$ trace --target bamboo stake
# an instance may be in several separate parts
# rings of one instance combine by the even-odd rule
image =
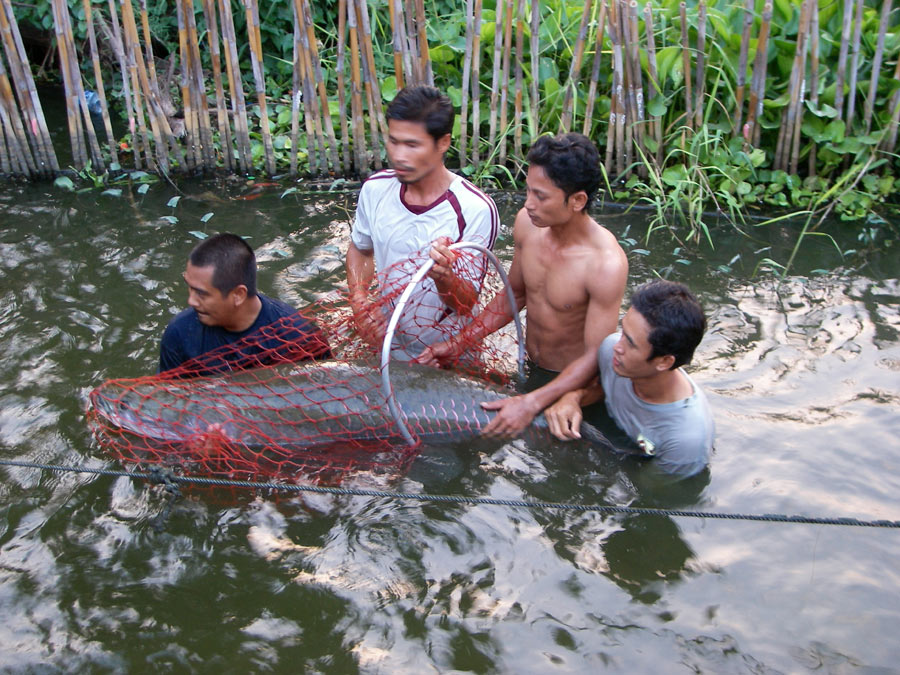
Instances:
[[[301,101],[304,109],[304,122],[306,135],[307,160],[309,175],[319,175],[319,156],[321,128],[319,126],[319,135],[316,135],[316,127],[314,123],[316,113],[312,106],[312,89],[309,83],[311,78],[308,72],[308,48],[302,38],[303,32],[302,24],[304,20],[302,16],[297,16],[298,8],[296,3],[293,8],[295,21],[294,30],[294,45],[295,59],[292,104],[292,133],[296,134],[299,123],[298,116]],[[296,173],[296,153],[292,151],[292,172]],[[323,165],[327,162],[323,159]]]
[[[293,7],[295,23],[295,49],[297,53],[297,59],[295,67],[296,82],[298,86],[294,98],[299,98],[303,105],[307,144],[308,171],[312,175],[320,175],[324,173],[327,166],[321,125],[315,105],[312,83],[313,77],[311,70],[311,57],[309,53],[309,44],[305,27],[305,18],[301,4],[295,1]]]
[[[512,30],[513,0],[506,0],[505,7],[504,42],[503,61],[501,81],[500,114],[500,127],[501,131],[500,146],[498,154],[498,161],[499,165],[505,165],[507,156],[508,118],[508,95],[510,75],[510,66],[512,42]]]
[[[694,81],[696,88],[696,102],[694,108],[694,127],[699,130],[703,123],[703,115],[705,91],[705,73],[706,69],[705,58],[705,51],[707,16],[706,3],[702,0],[697,4],[698,14],[697,31],[698,35],[697,39],[696,74]]]
[[[809,100],[814,108],[818,109],[819,83],[819,7],[817,2],[813,2],[811,6],[810,33],[810,73]],[[808,161],[808,176],[816,176],[816,166],[817,148],[815,143],[811,143]]]
[[[370,113],[374,110],[374,116],[377,123],[377,127],[381,132],[383,144],[387,145],[388,132],[382,104],[382,97],[375,64],[367,2],[358,2],[357,7],[360,17],[359,26],[363,31],[364,39],[360,45],[365,54],[368,73],[370,74],[372,107]],[[376,132],[373,137],[373,142],[375,146],[375,154],[376,166],[380,168],[381,164],[380,153],[380,147],[378,143],[378,136]]]
[[[353,133],[353,144],[357,170],[361,177],[366,177],[370,165],[366,158],[365,137],[365,130],[363,121],[361,71],[360,65],[361,59],[358,41],[358,35],[355,4],[357,0],[347,0],[348,29],[350,38],[351,60],[351,108],[353,119],[352,129]]]
[[[155,78],[156,69],[153,63],[152,46],[149,28],[149,23],[146,19],[146,11],[143,11],[142,22],[148,54],[145,58],[141,50],[132,6],[130,2],[123,4],[123,25],[127,26],[126,33],[131,36],[130,42],[133,50],[139,84],[147,102],[152,131],[157,144],[157,159],[162,173],[166,174],[170,168],[166,146],[181,167],[185,167],[184,154],[173,133],[162,105],[158,82]]]
[[[808,17],[808,0],[803,0],[801,5],[794,59],[788,89],[788,106],[782,114],[782,118],[773,163],[773,168],[787,170],[789,167],[789,154],[793,133],[797,101],[805,71],[804,49]]]
[[[654,96],[661,94],[661,87],[659,82],[657,66],[657,55],[655,43],[654,26],[651,7],[649,3],[644,7],[645,31],[647,40],[648,72],[651,90]],[[656,146],[655,155],[657,168],[662,166],[662,121],[660,116],[654,115],[651,118],[651,129]]]
[[[336,172],[340,170],[340,161],[338,155],[337,141],[334,128],[319,55],[311,9],[308,0],[301,0],[307,31],[307,39],[309,43],[309,51],[311,58],[311,64],[317,91],[318,91],[327,142],[330,148],[330,155],[332,169]]]
[[[14,169],[11,159],[10,154],[7,149],[6,130],[9,126],[10,121],[6,101],[0,99],[0,175],[10,175],[14,173],[20,173],[17,165]],[[0,79],[6,79],[5,67],[2,63],[2,58],[0,58]],[[18,144],[13,139],[13,143],[16,148],[11,154],[15,157]]]
[[[837,67],[836,86],[834,105],[837,112],[837,119],[842,119],[843,115],[844,88],[846,65],[846,61],[849,50],[850,31],[852,18],[852,12],[853,0],[843,0],[842,28],[840,48]]]
[[[612,87],[610,95],[610,112],[607,130],[607,138],[605,164],[605,168],[608,175],[613,174],[613,159],[616,149],[616,129],[618,125],[618,108],[621,71],[616,65],[617,42],[615,25],[617,21],[617,0],[610,0],[607,27],[607,32],[611,45]]]
[[[466,0],[466,39],[463,65],[461,93],[460,138],[459,147],[460,169],[464,169],[467,164],[469,94],[472,69],[472,54],[474,35],[474,0]]]
[[[694,115],[693,111],[692,88],[690,70],[690,50],[686,12],[686,6],[685,2],[681,2],[679,6],[681,25],[681,38],[685,95],[685,125],[691,129]]]
[[[188,50],[187,23],[186,25],[184,0],[175,0],[178,26],[179,46],[179,51],[181,62],[181,92],[184,115],[187,168],[191,170],[195,170],[200,167],[202,162],[199,150],[199,119],[191,91],[191,65]],[[130,2],[130,0],[123,0],[123,2]],[[253,47],[251,38],[251,52]]]
[[[4,47],[18,100],[18,105],[24,116],[25,130],[30,142],[34,144],[34,156],[36,167],[40,175],[49,176],[59,171],[59,165],[50,138],[49,133],[30,68],[26,67],[28,60],[11,4],[4,0],[0,14],[0,34],[2,34]]]
[[[574,100],[579,79],[592,10],[592,0],[585,0],[572,58],[560,120],[560,132],[568,132],[574,119]]]
[[[473,44],[471,90],[472,102],[472,161],[476,168],[480,165],[480,37],[482,18],[483,0],[475,0],[474,11],[474,27]]]
[[[427,39],[426,18],[424,4],[424,0],[415,0],[415,8],[416,24],[418,31],[418,47],[420,56],[422,77],[424,82],[431,86],[434,86],[434,79]]]
[[[865,134],[869,133],[871,129],[871,123],[874,110],[874,106],[884,49],[885,37],[888,26],[890,14],[892,7],[892,0],[883,0],[878,37],[872,64],[869,92],[864,107],[864,124]]]
[[[492,80],[489,103],[490,109],[488,147],[492,150],[495,145],[499,110],[498,109],[500,81],[502,66],[502,55],[501,51],[503,44],[503,10],[505,5],[501,0],[496,3],[494,41],[492,71]]]
[[[340,121],[342,137],[342,154],[343,164],[342,169],[345,173],[349,173],[351,169],[349,128],[346,115],[346,90],[344,70],[345,66],[347,7],[347,0],[339,0],[338,32],[337,41],[336,70],[338,93],[338,117]]]
[[[887,152],[893,154],[895,150],[898,136],[898,126],[900,126],[900,89],[894,91],[889,104],[890,122],[888,128],[888,132],[882,144],[883,149]],[[900,58],[898,58],[893,75],[894,80],[900,80]]]
[[[523,125],[522,121],[523,105],[523,82],[524,76],[522,62],[522,56],[524,52],[524,24],[525,0],[518,0],[516,19],[516,53],[515,64],[514,127],[514,155],[517,160],[523,157],[522,146],[522,133]]]
[[[748,109],[748,133],[744,136],[752,139],[753,144],[758,144],[760,131],[756,121],[758,117],[762,112],[762,102],[764,97],[767,61],[766,59],[767,43],[772,12],[772,2],[766,2],[763,10],[759,34],[757,40],[757,46]]]
[[[8,144],[9,149],[8,168],[4,168],[4,173],[16,172],[26,176],[35,176],[39,174],[38,166],[33,157],[26,131],[22,123],[22,119],[18,113],[19,108],[15,100],[10,82],[2,58],[0,58],[0,113],[5,131],[5,136],[3,146],[5,150]]]
[[[531,62],[530,101],[530,137],[533,144],[540,132],[540,120],[539,111],[540,107],[539,90],[540,69],[539,64],[539,46],[540,2],[531,0],[530,34]]]
[[[629,23],[629,5],[628,0],[619,0],[618,16],[619,22],[619,30],[624,66],[623,72],[624,74],[626,102],[625,113],[625,139],[624,146],[625,156],[624,161],[626,174],[630,174],[634,147],[637,142],[638,131],[641,127],[638,125],[637,100],[635,86],[634,64],[631,57],[631,45]]]
[[[599,5],[599,16],[595,33],[594,56],[589,84],[589,88],[586,100],[586,105],[585,114],[582,131],[583,135],[590,136],[592,127],[594,107],[595,107],[599,80],[602,52],[603,37],[605,29],[606,13],[607,9],[606,0],[600,0]],[[655,62],[653,66],[655,69]]]
[[[803,113],[805,109],[805,102],[804,104],[806,85],[806,62],[809,49],[809,35],[812,22],[812,5],[817,4],[817,0],[806,0],[804,4],[806,11],[805,23],[802,8],[801,12],[802,52],[799,62],[800,68],[798,94],[795,104],[794,122],[789,170],[790,175],[796,175],[798,170],[799,150]]]
[[[93,24],[91,0],[83,0],[82,5],[85,17],[85,21],[91,53],[91,57],[95,81],[96,92],[101,106],[101,113],[107,140],[110,158],[113,162],[118,163],[118,150],[110,119],[97,46],[96,36]]]
[[[77,96],[72,79],[72,74],[70,65],[69,44],[64,31],[65,21],[68,9],[65,3],[60,9],[60,0],[52,0],[52,7],[55,33],[60,62],[60,69],[63,75],[68,126],[74,164],[77,169],[84,168],[88,163],[87,151],[84,145],[83,131],[80,116],[78,111]]]
[[[402,12],[401,0],[391,0],[388,2],[389,12],[389,17],[392,29],[393,57],[396,85],[399,90],[403,88],[405,80],[403,62],[403,55],[402,20],[399,16]]]
[[[258,8],[255,0],[244,0],[248,34],[250,43],[250,50],[251,62],[260,113],[260,120],[264,151],[264,158],[266,170],[270,176],[275,174],[276,170],[273,145],[268,115],[265,88],[265,78],[263,68],[263,56],[260,33]]]
[[[863,7],[864,0],[856,0],[856,9],[852,42],[851,47],[851,63],[850,70],[849,89],[847,97],[847,112],[845,128],[845,133],[849,134],[852,133],[852,127],[855,115],[855,110],[857,90],[857,80],[859,56]]]
[[[130,86],[124,42],[116,8],[115,0],[108,0],[108,4],[110,16],[109,26],[101,24],[109,42],[119,62],[126,113],[131,141],[134,165],[138,169],[142,168],[142,160],[139,148],[139,143],[135,112],[133,108],[133,97]]]
[[[372,54],[371,34],[368,21],[367,5],[365,0],[357,0],[356,6],[357,14],[357,31],[359,35],[359,45],[361,54],[362,78],[369,114],[370,140],[371,146],[369,155],[371,162],[376,170],[382,170],[381,149],[378,138],[378,115],[382,114],[380,93],[376,96],[377,87],[376,74],[374,68],[374,60],[369,61]],[[385,128],[385,146],[387,143],[387,132]]]
[[[639,47],[639,38],[636,0],[631,0],[628,6],[627,22],[627,30],[629,37],[629,58],[631,65],[636,116],[633,125],[635,131],[637,147],[642,153],[645,148],[644,142],[645,126],[645,106]],[[638,168],[640,175],[646,176],[646,167],[642,162]]]
[[[225,100],[224,87],[222,79],[222,68],[218,29],[218,24],[214,0],[203,0],[203,10],[207,28],[207,37],[210,49],[210,59],[213,75],[216,99],[217,124],[219,132],[219,140],[222,151],[224,167],[229,172],[234,171],[234,152],[229,119]],[[295,142],[292,146],[292,151],[295,147]]]
[[[622,44],[621,13],[621,6],[619,0],[613,0],[610,5],[608,25],[610,38],[613,49],[613,70],[614,70],[612,103],[614,99],[614,104],[611,108],[611,126],[614,127],[615,142],[608,144],[608,161],[610,151],[615,155],[616,165],[615,174],[624,175],[626,153],[629,151],[626,146],[625,133],[626,129],[625,74]],[[614,122],[612,118],[614,113]]]
[[[199,49],[199,37],[196,24],[193,0],[183,0],[185,4],[185,11],[190,59],[189,64],[193,87],[191,87],[199,124],[200,154],[204,168],[212,171],[216,166],[216,161],[212,138],[211,126],[205,78],[203,72]]]
[[[132,81],[132,91],[135,96],[135,107],[138,112],[138,125],[141,130],[148,166],[156,163],[159,171],[164,174],[168,172],[169,167],[166,147],[163,141],[163,129],[165,129],[173,148],[177,148],[163,112],[150,85],[138,35],[136,23],[131,0],[122,0],[122,25],[129,70]],[[151,150],[149,137],[144,120],[140,97],[142,92],[147,105],[148,116],[156,147],[156,156],[155,161]]]
[[[417,31],[415,25],[415,8],[412,0],[405,0],[405,4],[403,16],[405,27],[405,43],[408,47],[406,54],[409,61],[409,67],[408,72],[412,82],[416,84],[420,84],[424,81],[420,66],[421,62],[419,58]]]
[[[301,63],[301,48],[295,7],[294,11],[295,17],[293,48],[292,88],[291,107],[291,146],[289,172],[291,176],[296,176],[298,172],[299,112],[301,100]],[[309,149],[306,155],[309,159]]]
[[[754,14],[755,0],[746,0],[744,11],[743,27],[736,78],[736,97],[733,136],[740,134],[743,121],[743,108],[745,93],[750,36],[754,20]]]
[[[243,172],[248,172],[252,170],[252,157],[249,136],[249,129],[241,75],[236,46],[236,39],[231,7],[231,0],[219,0],[219,7],[222,30],[222,38],[225,45],[226,69],[230,90],[238,153],[238,162]]]

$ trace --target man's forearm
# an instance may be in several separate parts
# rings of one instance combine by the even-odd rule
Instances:
[[[598,372],[596,357],[594,351],[590,350],[571,363],[552,380],[545,385],[526,394],[525,395],[538,410],[542,410],[556,401],[566,393],[576,390],[583,390],[581,406],[588,405],[584,400],[594,398],[588,402],[594,402],[603,396],[601,388],[598,396],[591,385]]]

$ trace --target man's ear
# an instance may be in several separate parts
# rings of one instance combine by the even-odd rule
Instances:
[[[248,289],[246,285],[241,284],[230,290],[229,297],[234,306],[238,307],[246,301],[248,297]]]
[[[659,356],[654,359],[655,363],[655,368],[659,371],[664,371],[671,370],[675,362],[675,356],[670,354],[668,355]]]
[[[575,211],[583,211],[586,209],[588,197],[586,191],[580,190],[568,196],[568,201]]]
[[[437,148],[442,155],[448,151],[452,141],[451,134],[447,134],[442,137],[436,141]]]

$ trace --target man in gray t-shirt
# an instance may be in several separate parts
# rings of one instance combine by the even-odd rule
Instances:
[[[705,394],[680,367],[689,362],[705,331],[706,321],[699,303],[683,284],[659,280],[642,285],[632,296],[631,306],[623,318],[621,333],[607,336],[598,351],[599,383],[567,393],[545,411],[552,433],[562,439],[577,438],[582,406],[604,399],[610,416],[663,471],[680,476],[694,475],[706,466],[713,443],[714,425]]]

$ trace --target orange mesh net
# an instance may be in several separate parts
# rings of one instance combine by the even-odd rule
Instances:
[[[427,276],[415,289],[400,317],[393,340],[390,387],[402,413],[399,420],[391,413],[381,381],[379,331],[385,328],[402,293],[427,256],[397,264],[377,276],[370,288],[369,303],[354,311],[345,293],[333,293],[302,311],[318,330],[297,331],[295,317],[287,317],[237,342],[215,350],[164,373],[138,378],[109,380],[90,393],[89,424],[98,443],[122,462],[160,464],[182,468],[196,474],[243,480],[309,478],[332,480],[354,470],[405,470],[423,441],[452,442],[476,435],[488,418],[478,403],[507,394],[502,387],[516,371],[516,335],[512,324],[478,342],[459,339],[462,329],[489,319],[488,301],[505,290],[500,275],[480,252],[459,250],[453,273],[479,291],[470,310],[449,311],[456,298],[441,297]],[[459,347],[441,370],[407,363],[423,346],[455,337]],[[405,424],[415,443],[408,443],[398,424]]]

